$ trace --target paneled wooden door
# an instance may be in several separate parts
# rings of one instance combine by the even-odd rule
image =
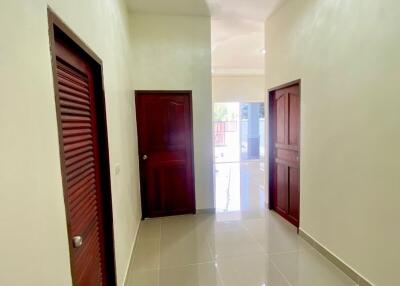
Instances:
[[[299,81],[280,88],[270,91],[270,188],[270,207],[297,227],[299,226],[300,201],[300,158],[299,154],[300,138],[300,92]]]
[[[193,213],[195,212],[194,170],[193,165],[193,140],[192,117],[191,91],[136,91],[136,103],[139,149],[142,203],[143,218]]]
[[[51,42],[57,113],[59,130],[60,150],[69,240],[72,276],[74,285],[81,286],[115,285],[115,273],[110,184],[104,98],[102,91],[101,74],[101,66],[92,58],[73,40],[52,21],[51,26]],[[56,20],[53,15],[49,20]]]

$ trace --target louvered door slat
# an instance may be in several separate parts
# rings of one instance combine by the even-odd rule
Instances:
[[[97,208],[93,207],[95,203],[96,198],[94,194],[95,190],[93,189],[87,191],[88,194],[82,200],[77,202],[75,208],[71,208],[71,213],[70,211],[71,219],[71,224],[73,225],[72,230],[80,234],[80,235],[84,235],[87,227],[96,221],[97,212]]]
[[[74,72],[71,73],[71,70],[63,65],[59,64],[57,68],[58,80],[60,82],[69,86],[77,85],[83,87],[85,91],[88,87],[88,83],[79,79],[76,78],[76,73]]]
[[[66,167],[69,167],[73,165],[78,163],[80,161],[85,159],[89,157],[93,157],[94,155],[90,148],[85,150],[87,151],[82,150],[78,150],[81,151],[75,154],[77,155],[71,156],[67,159],[66,160]]]
[[[98,231],[98,226],[96,223],[90,230],[87,234],[87,242],[89,246],[88,248],[79,250],[76,257],[76,263],[83,267],[78,275],[77,280],[79,285],[99,285],[97,281],[101,281],[102,274],[100,269],[99,271],[97,266],[101,263],[101,259],[99,254],[96,250],[96,248],[100,247],[96,234]]]
[[[66,137],[72,136],[83,135],[91,134],[92,131],[89,125],[89,128],[79,127],[63,130],[63,135],[64,139]]]
[[[81,99],[86,100],[88,99],[88,95],[80,91],[82,90],[78,89],[69,88],[65,86],[60,86],[60,90],[59,90],[61,94],[69,95],[70,96],[78,98],[76,99]]]
[[[67,184],[68,188],[74,188],[77,184],[83,180],[91,178],[95,178],[95,172],[94,168],[90,168],[92,169],[88,169],[78,176],[68,181],[67,179]]]
[[[87,146],[85,147],[84,147],[74,150],[71,151],[66,154],[65,159],[67,161],[72,159],[82,154],[91,153],[93,152],[93,147],[91,146]]]
[[[64,125],[66,123],[83,123],[90,124],[91,119],[89,118],[91,117],[85,117],[70,115],[64,114],[63,118],[62,119],[62,124]]]
[[[72,166],[66,167],[66,169],[67,177],[74,178],[78,175],[80,175],[83,171],[92,167],[95,165],[94,158],[89,156],[85,159],[80,161],[75,164],[70,165]]]
[[[101,239],[102,233],[99,210],[99,177],[97,151],[99,147],[96,141],[97,133],[95,126],[95,112],[93,100],[93,93],[89,80],[89,75],[58,58],[57,65],[57,78],[59,94],[59,107],[64,159],[64,173],[67,189],[67,196],[69,211],[70,230],[72,237],[81,236],[83,240],[82,247],[74,248],[73,257],[75,268],[75,280],[78,285],[96,286],[104,284],[103,269],[104,264]]]
[[[90,140],[86,140],[88,141],[82,141],[77,143],[71,144],[64,146],[64,150],[67,154],[72,151],[78,151],[82,148],[85,148],[91,146],[93,142]]]
[[[82,180],[82,183],[81,183],[75,187],[71,188],[69,191],[70,202],[74,204],[77,203],[74,201],[80,200],[80,192],[77,190],[84,189],[95,188],[95,182],[94,178],[90,178],[86,180]]]
[[[79,101],[79,99],[75,100],[68,95],[63,95],[63,100],[60,100],[60,103],[62,107],[74,109],[84,111],[89,111],[90,113],[90,107],[87,103],[82,100],[83,101]]]
[[[73,76],[72,73],[70,76],[75,78],[75,81],[71,81],[70,79],[66,79],[62,77],[59,77],[59,82],[58,80],[60,92],[64,92],[70,94],[75,94],[82,97],[83,98],[89,99],[88,86],[87,81],[76,78],[76,72]]]
[[[81,117],[85,117],[90,118],[91,116],[91,115],[90,111],[78,110],[80,109],[65,107],[61,106],[61,113],[67,115],[71,115]]]
[[[66,145],[79,142],[88,141],[92,141],[93,139],[91,134],[85,134],[83,135],[69,136],[65,136],[64,139],[64,141]],[[83,130],[80,131],[83,132]]]
[[[62,126],[63,132],[65,132],[71,129],[80,129],[91,128],[91,126],[89,122],[78,122],[64,121],[66,122],[62,122]]]

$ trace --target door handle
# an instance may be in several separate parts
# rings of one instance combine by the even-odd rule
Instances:
[[[145,160],[149,159],[148,158],[148,156],[147,155],[143,155],[142,159]]]
[[[74,248],[78,248],[82,246],[83,242],[83,238],[80,236],[75,236],[72,238],[73,246]]]

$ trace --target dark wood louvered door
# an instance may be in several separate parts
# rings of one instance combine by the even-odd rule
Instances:
[[[300,198],[300,178],[299,174],[300,166],[299,156],[300,136],[300,94],[299,83],[273,90],[270,94],[270,190],[270,207],[297,227],[299,226]]]
[[[53,69],[55,73],[56,95],[56,101],[58,114],[60,142],[64,190],[70,247],[71,267],[74,286],[88,286],[115,285],[113,251],[107,250],[107,246],[114,248],[110,243],[112,229],[109,225],[111,213],[105,204],[105,200],[111,198],[104,195],[110,191],[108,158],[107,139],[104,129],[105,119],[97,113],[102,112],[100,102],[96,97],[102,95],[99,91],[101,87],[100,77],[96,73],[95,62],[70,39],[60,31],[55,28],[53,48]]]
[[[194,169],[193,160],[193,141],[192,118],[191,91],[136,91],[136,103],[139,147],[142,200],[142,207],[143,217],[158,217],[163,216],[195,213]]]

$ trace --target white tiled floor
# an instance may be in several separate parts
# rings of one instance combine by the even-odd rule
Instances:
[[[216,164],[216,202],[217,214],[207,214],[170,217],[143,221],[140,227],[132,261],[127,278],[126,286],[337,286],[356,285],[353,281],[313,249],[297,235],[295,228],[273,212],[265,210],[264,171],[262,163],[257,162],[233,163]]]

